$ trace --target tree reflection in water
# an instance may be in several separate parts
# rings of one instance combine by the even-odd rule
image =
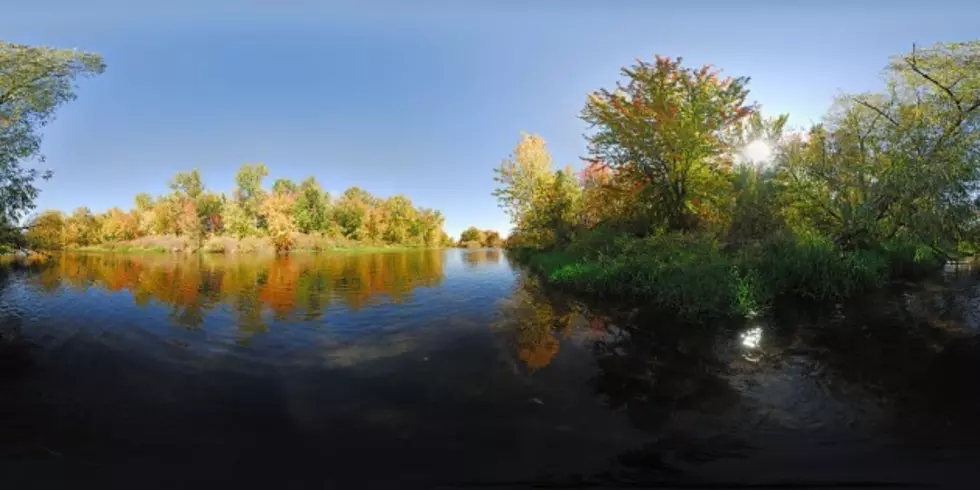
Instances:
[[[332,302],[339,302],[348,309],[356,310],[380,301],[405,302],[415,288],[438,285],[443,279],[443,252],[439,249],[376,254],[298,254],[291,256],[250,256],[146,254],[60,254],[42,264],[31,279],[42,291],[55,292],[64,286],[79,290],[94,287],[110,291],[129,291],[135,303],[146,306],[151,300],[170,306],[171,321],[188,328],[200,328],[209,312],[223,305],[235,314],[240,331],[253,334],[266,331],[268,327],[264,314],[269,312],[274,320],[319,319]]]
[[[495,264],[499,263],[501,260],[502,253],[500,249],[495,248],[491,249],[481,249],[465,251],[463,254],[464,263],[471,267],[477,267],[481,265],[490,263]]]
[[[546,291],[537,279],[522,274],[518,279],[514,292],[502,305],[503,327],[509,329],[508,334],[519,359],[530,373],[549,365],[559,351],[560,347],[559,335],[568,335],[571,329],[572,321],[579,309],[575,303],[563,299]]]
[[[547,369],[560,354],[565,339],[591,349],[595,365],[592,386],[609,407],[623,412],[632,426],[651,434],[651,443],[620,456],[626,466],[665,470],[668,461],[693,463],[779,452],[769,445],[778,440],[783,450],[800,452],[800,457],[820,448],[812,441],[862,438],[880,444],[905,443],[972,444],[980,437],[980,393],[972,387],[980,376],[980,344],[976,327],[980,292],[977,287],[958,288],[948,284],[914,286],[884,291],[840,305],[785,305],[768,318],[743,324],[695,326],[672,321],[668,315],[648,309],[582,304],[542,288],[536,280],[521,277],[511,300],[504,305],[503,314],[511,328],[512,350],[529,371]]]

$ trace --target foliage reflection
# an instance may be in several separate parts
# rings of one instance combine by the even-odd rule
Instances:
[[[137,304],[144,305],[153,300],[171,306],[171,320],[181,325],[193,328],[200,327],[207,313],[223,304],[235,313],[240,328],[251,331],[265,331],[263,316],[268,311],[275,320],[318,319],[332,303],[339,303],[353,311],[384,300],[399,303],[409,300],[414,288],[439,285],[444,275],[443,253],[439,250],[418,250],[383,254],[300,254],[282,257],[230,257],[222,255],[162,255],[60,254],[45,262],[33,279],[44,291],[55,292],[64,286],[79,290],[95,287],[109,291],[128,290]]]

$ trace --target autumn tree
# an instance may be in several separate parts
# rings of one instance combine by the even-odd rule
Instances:
[[[38,178],[47,179],[52,174],[21,166],[24,162],[33,159],[43,160],[40,151],[42,136],[41,129],[53,119],[57,108],[75,98],[76,81],[81,78],[101,74],[105,67],[101,55],[77,51],[30,46],[0,41],[0,227],[9,228],[17,224],[24,213],[34,208],[34,201],[39,191],[35,184]]]
[[[173,195],[162,196],[155,200],[153,208],[153,233],[159,235],[178,235],[180,228],[178,223],[183,209],[183,204],[179,198]]]
[[[53,210],[47,210],[34,217],[30,222],[27,228],[27,242],[30,247],[41,250],[54,250],[66,247],[66,216],[61,211]]]
[[[195,201],[191,199],[180,199],[175,201],[175,206],[179,206],[179,211],[176,221],[176,227],[179,235],[187,237],[194,243],[199,245],[203,235],[203,225]]]
[[[411,238],[421,242],[421,228],[417,225],[418,221],[416,216],[417,212],[408,198],[402,195],[390,197],[384,201],[381,207],[385,222],[383,234],[383,239],[389,243],[408,243]]]
[[[484,245],[488,247],[498,247],[502,246],[503,242],[498,231],[492,230],[483,230],[484,238]]]
[[[208,191],[200,195],[196,201],[196,206],[202,229],[202,234],[206,234],[211,235],[223,232],[224,224],[222,216],[222,211],[224,204],[224,197],[223,195]]]
[[[138,229],[138,223],[135,221],[134,216],[117,207],[112,207],[102,217],[100,225],[99,242],[104,242],[130,240],[137,237]]]
[[[134,198],[134,211],[138,217],[138,236],[146,236],[154,233],[154,200],[150,194],[145,192],[137,194]]]
[[[416,227],[423,244],[433,247],[445,246],[442,229],[444,222],[444,217],[440,211],[426,208],[420,208],[417,214]]]
[[[601,89],[591,94],[580,117],[596,130],[588,137],[590,160],[606,165],[631,181],[639,190],[636,203],[648,217],[651,226],[672,230],[692,230],[721,219],[730,200],[730,186],[726,176],[732,166],[743,119],[755,112],[755,106],[746,104],[748,77],[720,79],[710,66],[693,69],[682,66],[682,58],[659,57],[652,63],[640,60],[634,65],[621,71],[627,82],[617,84],[614,90]]]
[[[278,252],[288,252],[294,241],[293,235],[297,229],[293,213],[293,209],[295,205],[296,195],[286,187],[281,187],[263,200],[261,211],[263,217],[268,227],[268,234]]]
[[[473,243],[478,246],[482,246],[484,243],[486,238],[483,231],[472,225],[461,233],[459,242],[462,245]]]
[[[99,233],[99,225],[95,217],[89,208],[85,207],[80,207],[75,209],[71,215],[66,219],[65,234],[65,244],[72,246],[84,246],[91,245],[97,242]]]

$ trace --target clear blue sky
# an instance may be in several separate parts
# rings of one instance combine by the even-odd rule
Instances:
[[[728,74],[752,76],[751,95],[769,113],[790,112],[792,125],[806,125],[819,119],[837,93],[877,88],[887,58],[919,44],[980,38],[980,7],[969,2],[848,1],[798,2],[768,1],[659,2],[649,1],[388,1],[332,2],[171,0],[163,2],[111,1],[5,1],[0,18],[3,40],[102,52],[109,67],[103,76],[82,83],[77,101],[63,108],[45,133],[43,167],[55,170],[54,179],[43,184],[39,207],[68,210],[84,204],[98,212],[114,205],[129,207],[136,192],[164,193],[174,172],[198,167],[210,189],[230,191],[234,172],[244,162],[264,161],[271,169],[270,178],[315,176],[332,192],[356,184],[380,196],[405,193],[417,204],[443,210],[447,232],[456,235],[468,225],[506,230],[510,224],[491,196],[493,169],[510,152],[522,129],[542,134],[558,162],[577,165],[584,152],[584,125],[577,118],[589,91],[613,85],[622,66],[655,53],[683,57],[692,63],[713,63]]]

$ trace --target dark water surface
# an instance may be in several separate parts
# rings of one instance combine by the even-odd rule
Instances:
[[[153,255],[60,255],[43,265],[5,272],[0,280],[0,333],[30,347],[0,349],[0,357],[25,359],[0,364],[7,372],[0,379],[0,488],[60,488],[95,483],[107,488],[269,487],[290,488],[442,486],[446,488],[623,487],[659,484],[960,483],[973,476],[980,461],[980,281],[968,271],[925,283],[901,285],[849,303],[818,308],[785,308],[760,321],[697,328],[678,324],[665,315],[639,308],[587,305],[544,289],[495,250],[440,250],[366,254],[295,255],[287,258]]]

